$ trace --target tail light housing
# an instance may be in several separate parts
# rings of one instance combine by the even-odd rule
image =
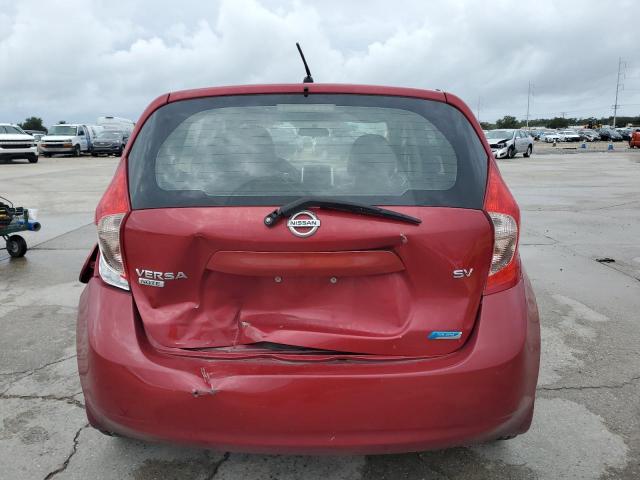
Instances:
[[[122,159],[112,179],[96,209],[95,222],[97,226],[99,253],[98,271],[101,278],[105,283],[129,291],[129,283],[126,272],[122,246],[122,238],[121,234],[125,219],[130,210],[126,173],[126,162]]]
[[[520,209],[499,172],[494,160],[489,159],[489,172],[484,207],[492,223],[494,232],[494,244],[490,270],[484,294],[492,294],[514,286],[520,278],[520,263],[518,251],[518,247],[520,228]]]

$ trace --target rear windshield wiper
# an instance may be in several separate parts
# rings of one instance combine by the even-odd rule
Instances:
[[[421,223],[421,219],[391,210],[361,203],[335,200],[318,197],[303,197],[284,205],[267,215],[264,219],[264,224],[268,227],[272,227],[277,224],[280,219],[284,217],[288,217],[298,212],[311,207],[315,207],[348,212],[359,214],[391,219],[417,225]]]

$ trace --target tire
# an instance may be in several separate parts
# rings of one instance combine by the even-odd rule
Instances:
[[[43,155],[47,158],[51,158],[52,154],[50,153],[44,153]]]
[[[522,155],[525,157],[530,157],[530,156],[532,152],[532,145],[530,145],[527,147],[527,151]]]
[[[515,148],[512,144],[512,146],[510,146],[508,150],[508,154],[507,157],[510,159],[514,158],[516,154]]]
[[[37,163],[39,158],[38,157],[37,155],[33,155],[29,157],[28,158],[29,163]]]
[[[79,145],[77,145],[74,147],[74,151],[72,156],[77,157],[81,157],[81,149]]]
[[[6,242],[6,248],[8,252],[11,257],[16,258],[23,257],[27,251],[27,244],[23,237],[16,235],[11,235]]]

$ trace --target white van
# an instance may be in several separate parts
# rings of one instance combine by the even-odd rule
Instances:
[[[41,153],[46,157],[50,157],[53,154],[71,154],[78,157],[83,153],[90,153],[90,141],[88,128],[84,125],[80,124],[59,124],[51,127],[46,136],[42,137],[39,148]]]
[[[108,130],[117,130],[123,132],[128,139],[134,128],[135,124],[136,123],[131,120],[123,118],[111,116],[102,116],[97,118],[97,125],[101,126]]]

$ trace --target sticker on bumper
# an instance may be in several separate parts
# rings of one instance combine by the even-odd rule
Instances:
[[[433,340],[456,340],[460,339],[462,335],[462,331],[433,331],[429,334],[428,339]]]

